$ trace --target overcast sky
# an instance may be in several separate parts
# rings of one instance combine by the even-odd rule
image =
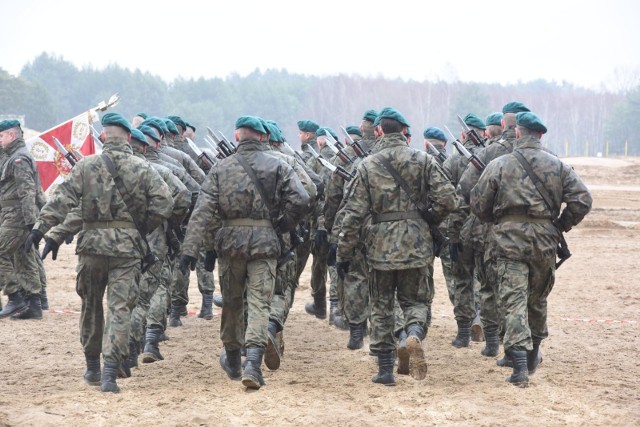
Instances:
[[[344,73],[395,78],[509,83],[539,79],[570,82],[580,86],[599,88],[604,84],[614,86],[631,74],[640,74],[640,0],[607,0],[466,1],[444,0],[433,1],[325,0],[321,1],[235,0],[71,1],[4,0],[3,4],[0,43],[0,67],[17,76],[23,66],[44,51],[60,56],[80,67],[89,65],[101,68],[113,62],[131,69],[138,68],[171,80],[177,77],[223,77],[234,72],[244,75],[256,69],[284,68],[292,72],[320,75]]]

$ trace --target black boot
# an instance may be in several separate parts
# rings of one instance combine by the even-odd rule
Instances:
[[[542,361],[542,354],[539,349],[540,345],[538,342],[537,344],[533,344],[533,350],[528,352],[527,353],[527,360],[528,374],[533,375],[536,371],[537,367]]]
[[[202,304],[200,312],[198,313],[198,317],[207,320],[212,320],[214,316],[212,310],[213,294],[202,294]]]
[[[16,312],[20,311],[26,308],[27,304],[24,298],[24,291],[20,290],[8,295],[8,303],[0,313],[0,318],[8,317]]]
[[[169,318],[169,326],[172,327],[178,327],[182,326],[182,323],[180,319],[180,311],[182,306],[180,306],[172,304],[170,313]]]
[[[470,336],[471,334],[471,328],[472,320],[465,321],[457,320],[458,330],[457,335],[453,341],[452,340],[452,345],[457,348],[469,347]]]
[[[407,346],[407,340],[408,336],[405,330],[403,328],[398,335],[398,345],[397,352],[398,364],[397,373],[400,375],[409,375],[409,352]]]
[[[227,350],[223,348],[219,360],[220,365],[227,374],[231,380],[240,380],[242,376],[241,367],[241,354],[240,349],[227,351]]]
[[[158,328],[147,328],[145,339],[145,345],[143,350],[142,359],[142,363],[152,363],[164,359],[159,350],[159,340],[162,333],[162,329]]]
[[[506,379],[506,381],[516,386],[524,388],[528,386],[528,377],[527,356],[527,352],[524,350],[509,350],[509,357],[511,358],[513,365],[513,372],[511,376]]]
[[[15,312],[11,317],[12,320],[21,320],[32,319],[39,320],[43,318],[42,308],[41,305],[40,294],[31,294],[26,298],[25,302],[27,303],[26,307],[20,310]]]
[[[496,365],[500,367],[505,367],[512,368],[513,366],[513,364],[511,358],[506,354],[505,354],[502,359],[500,359],[496,360]]]
[[[386,352],[378,352],[378,360],[379,372],[371,378],[373,382],[389,386],[396,386],[393,370],[395,359],[395,355],[393,351]]]
[[[278,324],[274,321],[270,320],[268,326],[268,338],[267,345],[264,358],[264,362],[268,369],[272,370],[276,370],[279,368],[281,360],[280,346],[277,341],[276,336],[280,329]]]
[[[489,326],[484,329],[485,345],[484,349],[481,352],[482,356],[493,357],[497,356],[499,349],[498,326]]]
[[[320,319],[326,319],[327,315],[326,314],[326,300],[323,296],[322,298],[314,298],[314,303],[307,303],[305,306],[305,311],[309,314],[314,315]]]
[[[242,383],[245,387],[253,389],[259,389],[260,387],[265,385],[261,370],[261,366],[264,353],[264,349],[260,348],[252,347],[247,349],[246,365],[242,377]]]
[[[105,362],[104,365],[102,374],[100,387],[102,392],[106,392],[119,393],[120,389],[116,383],[116,379],[118,371],[119,365]]]
[[[92,386],[100,386],[101,379],[100,360],[100,356],[90,356],[85,353],[86,365],[86,370],[83,376],[85,383]]]
[[[213,295],[213,297],[212,301],[214,305],[220,308],[223,306],[223,297],[220,295]]]
[[[129,370],[134,367],[138,367],[138,360],[139,350],[138,343],[130,339],[129,344],[129,355],[125,363],[126,363]]]
[[[42,310],[49,310],[49,306],[47,294],[46,289],[46,287],[42,286],[40,295],[41,297],[41,306]]]
[[[346,347],[352,350],[356,350],[361,348],[364,346],[363,337],[363,331],[362,324],[357,324],[349,323],[349,328],[350,332],[349,341]]]
[[[188,311],[185,303],[184,305],[180,304],[179,306],[178,304],[178,312],[181,317],[185,317],[188,315]]]
[[[422,341],[424,338],[424,330],[419,324],[412,324],[407,327],[407,347],[409,354],[409,373],[411,377],[417,380],[423,380],[426,376],[428,367],[424,351],[422,347]]]

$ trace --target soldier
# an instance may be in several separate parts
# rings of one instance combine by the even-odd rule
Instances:
[[[487,138],[486,145],[488,146],[498,141],[502,138],[503,129],[502,126],[502,122],[504,115],[500,112],[495,112],[488,115],[485,121],[486,126],[485,135]]]
[[[396,294],[406,320],[408,334],[407,345],[410,355],[410,373],[414,379],[424,379],[427,367],[421,342],[425,335],[428,301],[433,293],[428,277],[433,258],[430,226],[422,217],[428,216],[432,224],[436,224],[454,208],[455,201],[454,190],[437,162],[423,152],[408,147],[404,135],[408,126],[406,119],[396,109],[384,108],[375,121],[381,139],[376,143],[377,151],[362,161],[358,168],[345,208],[338,245],[337,270],[341,278],[346,275],[362,231],[370,269],[372,328],[370,349],[378,355],[379,373],[372,378],[373,382],[389,385],[395,384],[393,369],[395,358],[393,311],[394,298]],[[363,230],[364,216],[373,215],[372,224]],[[421,213],[417,210],[425,207],[427,200],[431,201],[429,211]]]
[[[153,230],[172,214],[173,200],[168,188],[157,173],[148,163],[134,157],[129,143],[131,127],[124,117],[116,113],[107,113],[101,118],[106,137],[102,156],[89,156],[77,164],[44,207],[25,244],[25,249],[31,249],[50,228],[64,221],[67,212],[80,205],[83,228],[75,251],[79,257],[77,281],[77,291],[82,300],[80,324],[81,340],[85,354],[87,369],[84,375],[85,382],[91,385],[100,385],[102,392],[119,392],[116,378],[119,367],[128,355],[131,310],[137,298],[137,286],[141,270],[141,260],[148,251],[143,241],[147,230]],[[106,290],[108,312],[105,326],[102,301]],[[100,353],[104,354],[104,370],[100,374]],[[115,166],[114,173],[110,172],[109,160]]]
[[[591,194],[574,170],[552,154],[542,150],[540,139],[547,129],[539,117],[531,112],[521,112],[516,115],[516,140],[513,151],[490,162],[471,192],[471,209],[481,221],[494,223],[490,239],[490,256],[495,258],[499,275],[499,293],[505,312],[505,325],[504,350],[513,363],[513,373],[506,381],[523,388],[528,385],[528,375],[534,373],[540,360],[539,349],[541,341],[548,336],[547,325],[547,298],[554,284],[556,264],[556,253],[561,235],[579,223],[590,210],[592,203]],[[567,205],[561,213],[561,204]]]
[[[136,128],[145,120],[149,117],[148,116],[146,113],[140,112],[138,113],[136,113],[132,120],[131,125]]]
[[[0,313],[0,319],[9,316],[13,319],[42,319],[41,293],[41,284],[36,260],[37,252],[33,250],[23,251],[22,246],[37,219],[41,190],[40,183],[35,161],[27,150],[19,120],[2,120],[0,124],[0,145],[5,153],[0,172],[0,274],[3,278],[5,295],[8,295],[9,302]]]
[[[220,357],[221,366],[232,380],[241,379],[245,387],[259,389],[264,383],[261,366],[268,339],[268,323],[271,297],[273,293],[276,274],[276,261],[280,253],[277,235],[292,230],[309,207],[310,200],[295,172],[286,162],[270,154],[266,139],[266,131],[258,118],[250,116],[242,116],[236,122],[237,153],[218,162],[207,177],[187,230],[180,267],[185,274],[190,266],[193,270],[204,235],[207,254],[220,254],[219,271],[223,302],[221,325],[221,337],[225,347]],[[243,337],[244,299],[245,289],[248,306],[248,324]],[[246,344],[246,366],[241,373],[241,347]]]

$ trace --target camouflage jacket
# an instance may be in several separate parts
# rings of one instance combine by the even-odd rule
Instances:
[[[183,246],[183,254],[192,256],[196,258],[204,236],[206,250],[216,250],[219,257],[249,259],[278,258],[281,250],[277,234],[292,230],[298,223],[309,207],[310,199],[294,170],[283,160],[271,154],[267,145],[249,139],[238,144],[237,153],[218,162],[211,170],[204,183],[189,224]],[[253,170],[271,199],[270,203],[277,212],[277,218],[272,218],[259,192],[251,179],[235,156],[242,156]],[[250,224],[254,223],[259,225],[241,225],[243,221]]]
[[[200,184],[197,183],[179,163],[177,165],[172,162],[166,161],[162,155],[154,148],[148,146],[146,152],[144,155],[149,162],[155,164],[159,164],[166,167],[185,185],[187,189],[193,193],[199,193],[200,189]]]
[[[4,159],[0,172],[0,224],[6,228],[24,228],[28,225],[33,225],[36,221],[40,207],[45,203],[35,161],[27,149],[23,138],[18,138],[7,146],[4,152]]]
[[[202,184],[204,180],[205,176],[204,172],[200,169],[192,158],[186,153],[171,146],[172,140],[168,139],[160,144],[160,152],[169,156],[178,161],[198,184]]]
[[[311,137],[305,144],[301,144],[301,155],[304,160],[309,165],[309,161],[314,158],[313,157],[309,149],[309,147],[313,148],[318,154],[320,151],[317,141],[317,137]]]
[[[146,252],[141,236],[133,224],[132,214],[136,215],[139,221],[147,229],[142,232],[154,229],[171,216],[173,208],[173,199],[167,186],[149,163],[135,157],[129,144],[124,139],[110,138],[104,144],[103,153],[111,158],[127,190],[135,212],[130,213],[122,197],[119,193],[113,179],[100,155],[87,156],[74,167],[65,181],[59,185],[49,202],[44,206],[34,227],[44,234],[52,227],[64,221],[68,213],[75,207],[80,206],[83,229],[78,238],[76,253],[129,258],[141,258]]]
[[[455,207],[454,188],[449,182],[440,166],[432,157],[421,151],[408,147],[405,137],[399,133],[391,133],[383,137],[378,143],[378,151],[364,159],[357,168],[356,177],[346,196],[347,200],[338,243],[338,260],[351,260],[359,238],[366,214],[372,214],[372,224],[367,229],[364,238],[368,261],[373,268],[381,270],[393,270],[417,268],[427,266],[433,258],[432,241],[429,226],[417,213],[417,208],[378,160],[386,157],[417,196],[424,202],[430,201],[434,215],[442,219]],[[384,217],[406,215],[408,219],[389,219]]]
[[[175,137],[173,143],[173,147],[189,155],[192,159],[197,164],[198,160],[198,156],[193,150],[186,139],[182,137]]]
[[[487,249],[491,257],[501,257],[518,260],[539,260],[555,256],[560,231],[550,221],[558,216],[562,202],[567,204],[559,219],[561,227],[566,230],[579,223],[590,210],[592,203],[592,197],[586,186],[572,168],[553,155],[543,150],[539,138],[527,137],[515,141],[514,150],[522,153],[552,198],[554,212],[550,211],[539,192],[518,160],[513,154],[504,155],[490,162],[471,193],[471,210],[481,221],[495,223],[488,238]],[[533,218],[538,222],[524,222],[523,217]]]

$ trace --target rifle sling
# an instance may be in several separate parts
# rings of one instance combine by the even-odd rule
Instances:
[[[409,187],[408,183],[403,179],[387,158],[381,156],[377,159],[384,168],[393,178],[397,185],[403,190],[418,209],[418,210],[422,212],[426,212],[426,207],[418,200],[417,196],[413,193]]]
[[[556,216],[556,211],[553,207],[553,202],[551,197],[539,178],[535,173],[532,168],[530,164],[526,159],[521,152],[514,150],[513,153],[516,158],[520,163],[542,197],[545,203],[550,210],[553,218],[557,217]]]
[[[244,169],[258,191],[262,199],[264,204],[268,210],[269,214],[269,218],[274,229],[276,220],[273,215],[274,211],[271,201],[267,196],[266,190],[256,175],[255,172],[248,163],[244,157],[240,154],[236,152],[236,155],[232,157],[238,161],[238,162]]]

